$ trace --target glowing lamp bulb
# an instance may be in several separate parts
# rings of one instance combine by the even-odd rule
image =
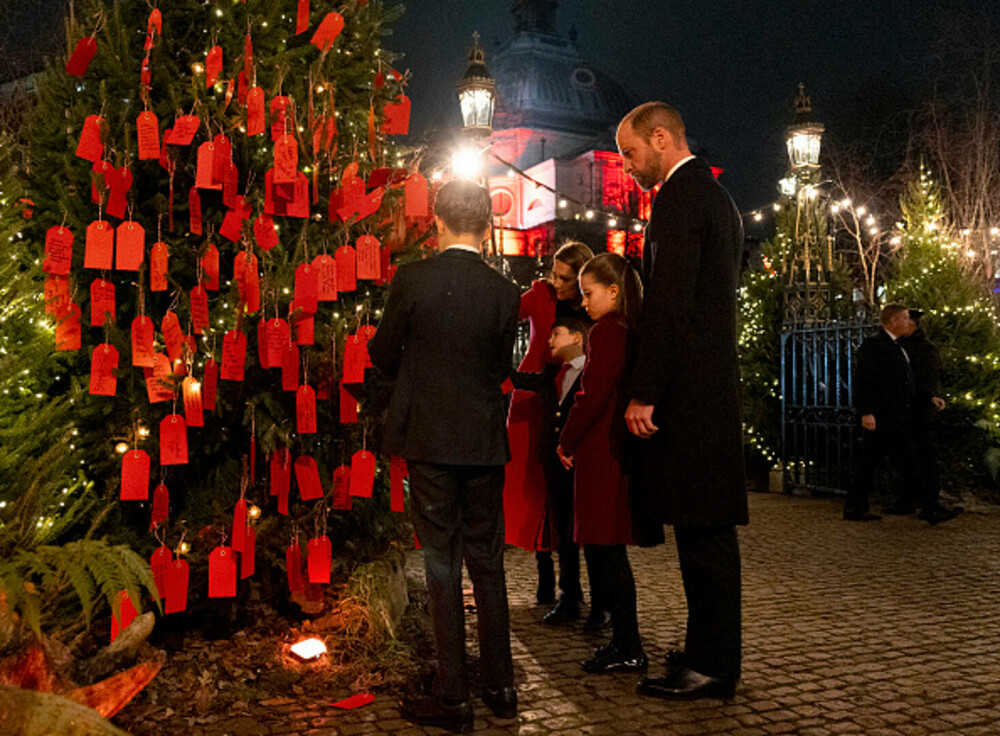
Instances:
[[[187,541],[183,541],[178,544],[177,550],[176,550],[179,555],[187,554],[190,550],[190,545]]]
[[[124,454],[128,451],[129,447],[126,442],[118,442],[115,447],[116,452],[120,454]]]
[[[150,436],[150,429],[144,426],[140,426],[138,430],[139,436],[144,438]]]
[[[261,511],[260,507],[252,503],[248,508],[248,514],[249,518],[256,520],[261,516]]]
[[[315,638],[311,638],[297,642],[291,648],[292,653],[301,659],[307,661],[316,659],[327,652],[327,648],[322,640]]]
[[[477,180],[482,176],[483,170],[483,160],[479,151],[473,148],[463,147],[454,153],[451,161],[453,174],[457,177],[466,179]]]

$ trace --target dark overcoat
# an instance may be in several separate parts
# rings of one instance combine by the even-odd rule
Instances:
[[[510,374],[517,325],[519,296],[517,287],[484,262],[478,254],[453,247],[423,261],[402,266],[394,276],[382,320],[368,348],[373,365],[395,381],[385,423],[383,452],[413,461],[449,465],[504,465],[509,459],[502,384]]]
[[[915,380],[910,358],[904,350],[902,342],[895,340],[882,328],[877,333],[865,339],[858,349],[856,373],[854,379],[854,402],[860,416],[872,414],[876,420],[876,430],[895,431],[901,429],[909,430],[916,394]]]
[[[736,301],[743,242],[742,219],[728,193],[718,184],[707,164],[694,158],[677,169],[657,193],[646,234],[643,258],[644,299],[636,360],[629,387],[630,398],[655,406],[653,421],[660,429],[651,439],[638,442],[636,501],[655,519],[671,525],[718,526],[748,523],[748,516],[740,404],[741,400],[736,335]]]

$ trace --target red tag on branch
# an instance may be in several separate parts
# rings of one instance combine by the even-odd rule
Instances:
[[[305,591],[305,581],[303,575],[303,561],[301,549],[297,541],[286,549],[286,567],[289,590],[292,593],[300,593]]]
[[[223,342],[223,353],[220,377],[225,380],[244,381],[244,376],[247,343],[246,335],[235,330],[231,330],[226,333]]]
[[[189,567],[186,561],[179,559],[171,564],[166,579],[166,591],[164,611],[168,614],[186,611],[189,575]]]
[[[150,472],[150,458],[144,450],[134,449],[125,453],[123,457],[120,494],[120,500],[124,501],[148,499]]]
[[[253,575],[255,567],[255,530],[248,525],[245,530],[245,537],[242,552],[240,559],[240,579],[245,579]]]
[[[161,546],[152,553],[150,560],[150,567],[158,593],[161,599],[165,599],[166,587],[166,580],[170,566],[173,561],[173,556],[171,550],[165,546]]]
[[[56,337],[56,351],[75,351],[81,348],[82,335],[81,322],[81,311],[80,306],[71,302],[62,314],[57,315]]]
[[[117,381],[114,371],[118,368],[119,354],[116,348],[109,344],[102,344],[95,347],[92,352],[92,357],[89,392],[92,395],[115,396]]]
[[[146,383],[148,399],[152,403],[171,401],[174,397],[174,393],[170,379],[171,368],[170,360],[166,355],[155,353],[152,360],[152,366],[143,369]]]
[[[192,327],[196,335],[201,335],[210,323],[209,307],[207,290],[200,284],[191,290],[189,298],[192,323]]]
[[[222,181],[216,181],[213,177],[214,156],[215,148],[213,143],[210,141],[201,144],[198,149],[196,175],[195,186],[199,189],[221,190],[223,185]]]
[[[184,344],[184,334],[181,327],[178,316],[173,311],[168,311],[161,323],[161,328],[164,338],[164,342],[171,361],[174,361],[182,357]]]
[[[279,137],[274,146],[274,184],[295,184],[298,172],[298,147],[296,139],[291,135],[286,133]]]
[[[303,385],[297,390],[296,401],[297,431],[300,434],[314,434],[317,430],[316,403],[315,394],[314,390],[309,385]]]
[[[169,514],[169,493],[168,489],[165,485],[161,484],[154,489],[151,510],[151,518],[150,531],[157,525],[166,521]]]
[[[298,0],[297,6],[296,27],[296,35],[300,34],[308,30],[309,26],[310,5],[309,0]]]
[[[364,383],[364,372],[368,361],[367,342],[361,335],[348,335],[345,341],[344,353],[343,382],[347,384]]]
[[[236,557],[231,547],[221,546],[213,550],[209,556],[209,598],[234,597],[236,594],[237,570]]]
[[[352,456],[350,489],[352,496],[358,497],[371,498],[372,494],[376,464],[375,455],[367,450],[359,450]]]
[[[85,119],[76,151],[77,156],[92,162],[97,162],[103,157],[104,145],[101,138],[101,126],[106,124],[103,117],[96,115],[89,115]]]
[[[288,323],[283,319],[277,317],[268,321],[266,329],[267,349],[267,365],[271,367],[278,367],[282,365],[285,351],[290,343],[290,329]]]
[[[266,130],[265,111],[265,95],[263,90],[254,84],[249,90],[247,94],[247,135],[252,137],[261,134]]]
[[[231,532],[232,546],[235,552],[243,552],[247,525],[247,502],[242,498],[235,503],[233,522]]]
[[[199,235],[203,234],[202,208],[200,195],[196,186],[192,186],[189,191],[189,197],[188,201],[189,207],[189,226],[191,233]]]
[[[358,279],[364,279],[375,280],[381,278],[381,260],[380,243],[378,239],[371,235],[365,235],[356,240],[356,275]]]
[[[404,186],[405,208],[405,216],[415,218],[425,218],[428,214],[428,187],[426,178],[418,173],[414,173],[406,179]]]
[[[223,51],[221,46],[217,45],[207,52],[205,67],[206,80],[205,85],[206,89],[210,88],[214,85],[222,70],[223,66]]]
[[[343,30],[345,24],[344,19],[338,12],[330,12],[324,18],[311,39],[311,43],[322,51],[329,49]]]
[[[297,345],[293,344],[289,344],[286,348],[281,365],[282,373],[282,391],[298,391],[299,385],[299,376],[300,352]]]
[[[203,283],[206,289],[219,291],[219,252],[217,248],[214,244],[209,244],[201,258],[201,265],[204,275]]]
[[[104,325],[107,314],[114,323],[116,308],[114,283],[100,278],[93,281],[90,288],[91,303],[90,318],[91,326],[100,327]]]
[[[158,121],[157,117],[152,112],[144,111],[137,117],[137,136],[139,156],[139,160],[152,159],[159,159],[161,154]]]
[[[202,387],[202,401],[203,409],[207,411],[214,411],[216,403],[217,389],[219,377],[219,365],[213,358],[209,358],[206,362]]]
[[[318,294],[319,288],[317,274],[309,264],[302,264],[297,267],[295,274],[295,302],[298,308],[309,314],[315,314],[318,307]]]
[[[405,459],[398,457],[392,457],[390,461],[390,508],[392,512],[403,513],[405,510],[404,495],[405,497],[403,480],[408,476],[408,470]]]
[[[269,251],[279,243],[278,236],[273,219],[269,214],[260,214],[256,220],[253,227],[255,237],[259,246],[265,251]]]
[[[45,309],[46,313],[58,316],[64,314],[69,307],[70,303],[69,278],[59,276],[48,276],[45,281],[44,288],[44,293]]]
[[[344,387],[344,383],[341,381],[339,394],[340,422],[343,424],[357,423],[359,414],[357,401]]]
[[[332,556],[332,544],[326,535],[316,538],[310,539],[307,544],[307,557],[308,579],[309,583],[329,583],[330,579]]]
[[[143,316],[138,316],[132,321],[131,332],[132,365],[138,367],[153,367],[155,354],[154,345],[154,325],[150,318]]]
[[[138,271],[144,260],[144,247],[145,229],[139,224],[132,221],[121,222],[118,227],[116,236],[117,244],[115,269],[119,270]]]
[[[338,292],[350,292],[355,291],[357,287],[356,278],[356,256],[354,248],[349,245],[339,247],[335,253],[337,284]]]
[[[309,345],[314,344],[314,316],[302,310],[293,318],[289,318],[292,330],[292,340],[296,346]],[[294,300],[289,304],[290,314],[296,311],[298,308]],[[321,398],[318,394],[316,398]]]
[[[291,117],[291,99],[286,96],[277,96],[271,99],[270,110],[272,120],[271,127],[271,138],[275,141],[294,127],[294,121]]]
[[[49,228],[46,234],[45,251],[45,258],[43,262],[43,272],[54,275],[69,275],[72,259],[72,248],[74,237],[70,229],[61,225]]]
[[[92,60],[98,49],[96,38],[88,36],[79,40],[66,64],[66,72],[71,75],[78,77],[83,77]]]
[[[93,269],[110,270],[113,265],[114,239],[114,230],[107,221],[94,221],[87,228],[85,246],[84,267]]]
[[[186,426],[193,427],[204,427],[203,414],[201,384],[192,375],[184,378],[182,385],[182,393]]]
[[[312,263],[312,266],[317,275],[318,291],[318,301],[337,301],[337,281],[336,260],[330,255],[322,254],[315,257]]]
[[[166,243],[160,242],[156,242],[151,250],[150,267],[150,289],[154,292],[159,292],[166,291],[168,286],[167,276],[169,268],[169,248]]]
[[[292,468],[292,463],[290,451],[286,448],[282,448],[272,451],[269,462],[270,488],[270,495],[275,496],[287,495],[289,491]]]
[[[408,135],[411,111],[411,101],[405,94],[401,94],[397,99],[397,103],[391,103],[384,106],[384,117],[381,129],[382,133],[388,135]]]
[[[315,459],[309,456],[302,456],[295,459],[294,466],[296,480],[300,493],[301,501],[307,501],[319,499],[324,495],[317,465]]]
[[[126,629],[134,620],[138,614],[127,592],[123,590],[119,592],[116,598],[112,613],[110,640],[114,641],[122,630]]]
[[[165,417],[160,423],[160,466],[188,464],[188,449],[186,424],[182,415],[174,414]]]
[[[333,508],[336,510],[350,510],[352,507],[352,499],[350,489],[351,471],[351,467],[346,465],[341,465],[334,471],[333,478]]]

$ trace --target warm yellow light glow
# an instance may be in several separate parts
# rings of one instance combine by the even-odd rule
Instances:
[[[261,516],[261,511],[260,507],[252,503],[248,508],[248,514],[249,518],[256,520]]]
[[[298,657],[306,661],[316,659],[327,652],[326,646],[322,640],[315,638],[311,638],[295,643],[291,648],[292,653]]]
[[[115,447],[116,452],[120,454],[124,454],[128,451],[129,447],[127,443],[123,442],[118,442]]]
[[[478,180],[482,177],[484,165],[483,158],[480,152],[476,148],[462,146],[453,154],[451,163],[453,175],[458,178],[464,178],[474,180]]]

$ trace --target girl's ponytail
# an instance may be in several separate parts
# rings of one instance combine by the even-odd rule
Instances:
[[[627,259],[615,253],[602,253],[587,262],[580,271],[580,276],[587,274],[595,281],[607,287],[614,285],[618,287],[618,319],[628,329],[637,329],[642,305],[643,291],[641,281],[637,272]]]

